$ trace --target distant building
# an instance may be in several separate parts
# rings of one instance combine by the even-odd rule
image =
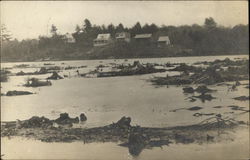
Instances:
[[[73,34],[66,33],[65,36],[65,41],[68,43],[75,43],[75,40],[73,36],[71,35]]]
[[[152,34],[136,34],[134,38],[134,39],[136,42],[147,43],[151,43],[152,41]]]
[[[94,46],[97,46],[95,47],[100,46],[104,46],[110,44],[112,41],[111,34],[107,33],[108,34],[98,34],[97,38],[95,39],[94,39],[93,43],[94,41]]]
[[[166,46],[170,45],[170,40],[168,36],[159,36],[158,41],[157,40],[158,47]]]
[[[115,37],[117,41],[128,42],[130,42],[131,39],[130,34],[131,33],[125,32],[119,32],[121,33],[116,33]]]

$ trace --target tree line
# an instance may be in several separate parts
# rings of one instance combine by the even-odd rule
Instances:
[[[130,28],[126,27],[121,23],[116,26],[112,24],[106,25],[94,25],[87,19],[84,20],[82,25],[76,25],[75,30],[72,34],[76,42],[73,44],[67,44],[65,35],[59,34],[56,25],[51,25],[51,36],[39,36],[38,39],[26,40],[19,41],[15,40],[11,40],[11,36],[6,31],[6,27],[1,27],[2,31],[2,45],[2,51],[1,55],[3,60],[8,59],[19,59],[32,60],[35,58],[51,57],[61,59],[66,57],[74,59],[75,58],[92,58],[88,53],[93,53],[96,49],[93,50],[93,40],[101,33],[110,33],[113,38],[115,33],[124,31],[130,33],[132,38],[135,34],[150,33],[156,36],[163,35],[167,35],[175,48],[178,48],[178,52],[182,52],[184,50],[191,50],[191,55],[209,55],[232,54],[248,54],[249,50],[249,26],[240,24],[233,27],[226,27],[218,25],[213,18],[210,17],[205,19],[204,24],[202,25],[195,24],[191,25],[173,26],[157,26],[155,23],[142,25],[138,22]],[[126,50],[133,53],[128,53],[128,59],[136,56],[132,54],[138,52],[133,48],[143,50],[143,46],[139,48],[134,44],[120,46],[119,51]],[[153,54],[160,56],[160,54],[154,53],[160,49],[151,48]],[[177,51],[177,49],[171,49],[168,54],[162,56],[171,56],[171,52]],[[119,53],[110,53],[109,56],[116,55],[119,59]],[[109,47],[108,52],[114,52],[114,49],[110,48]],[[139,56],[144,57],[143,52]],[[94,58],[98,58],[97,54]],[[101,57],[105,59],[109,57]],[[183,52],[182,56],[186,54]],[[151,57],[152,55],[146,55]],[[166,51],[163,50],[162,53]]]

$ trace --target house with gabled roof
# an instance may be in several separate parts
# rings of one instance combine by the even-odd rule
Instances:
[[[73,34],[66,33],[65,36],[65,41],[68,43],[75,43],[75,40],[73,36],[71,35]]]
[[[123,42],[130,42],[131,38],[130,33],[126,32],[118,32],[120,33],[116,33],[115,36],[116,41]]]
[[[151,33],[146,33],[148,34],[136,34],[134,38],[135,41],[138,42],[146,44],[147,43],[151,43],[153,38]]]
[[[109,33],[105,33],[107,34],[98,34],[97,38],[93,40],[93,42],[95,47],[108,45],[109,44],[112,42],[111,34]]]
[[[167,36],[159,36],[158,40],[157,41],[158,47],[167,46],[171,44],[170,41],[169,37]]]

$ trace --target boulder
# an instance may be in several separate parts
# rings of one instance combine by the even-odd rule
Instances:
[[[86,121],[87,119],[86,115],[83,113],[81,113],[80,116],[80,121]]]
[[[130,154],[134,156],[138,156],[145,147],[148,141],[148,139],[146,137],[139,133],[132,133],[129,135],[128,142],[128,146]]]
[[[235,83],[236,86],[240,86],[242,84],[237,80]]]
[[[130,122],[131,122],[131,118],[129,117],[125,117],[125,116],[121,118],[116,124],[118,127],[123,128],[127,128],[131,127]]]
[[[62,125],[75,123],[79,123],[79,118],[78,117],[74,118],[70,118],[68,114],[69,113],[61,113],[59,118],[58,118],[55,120],[53,120],[57,123]]]
[[[184,87],[183,90],[184,93],[194,93],[195,90],[191,87]]]
[[[22,128],[47,128],[53,125],[53,122],[47,118],[43,117],[33,116],[33,117],[27,120],[23,121],[20,122],[19,127]]]

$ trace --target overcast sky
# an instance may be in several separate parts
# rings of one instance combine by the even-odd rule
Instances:
[[[111,23],[115,25],[119,24],[120,22],[124,24],[124,26],[130,27],[138,21],[143,25],[146,23],[154,23],[158,25],[178,25],[203,24],[206,17],[213,17],[219,25],[229,26],[233,26],[237,24],[248,24],[248,1],[191,1],[187,2],[175,1],[157,1],[153,2],[143,1],[129,1],[111,2],[96,1],[92,2],[76,1],[29,1],[24,2],[16,1],[1,1],[1,23],[5,24],[8,30],[12,33],[13,37],[19,39],[19,40],[29,38],[36,38],[40,35],[46,35],[52,23],[57,26],[59,32],[63,34],[67,32],[72,33],[74,31],[76,24],[82,25],[85,18],[88,18],[92,24],[102,25],[103,24],[107,25]]]

